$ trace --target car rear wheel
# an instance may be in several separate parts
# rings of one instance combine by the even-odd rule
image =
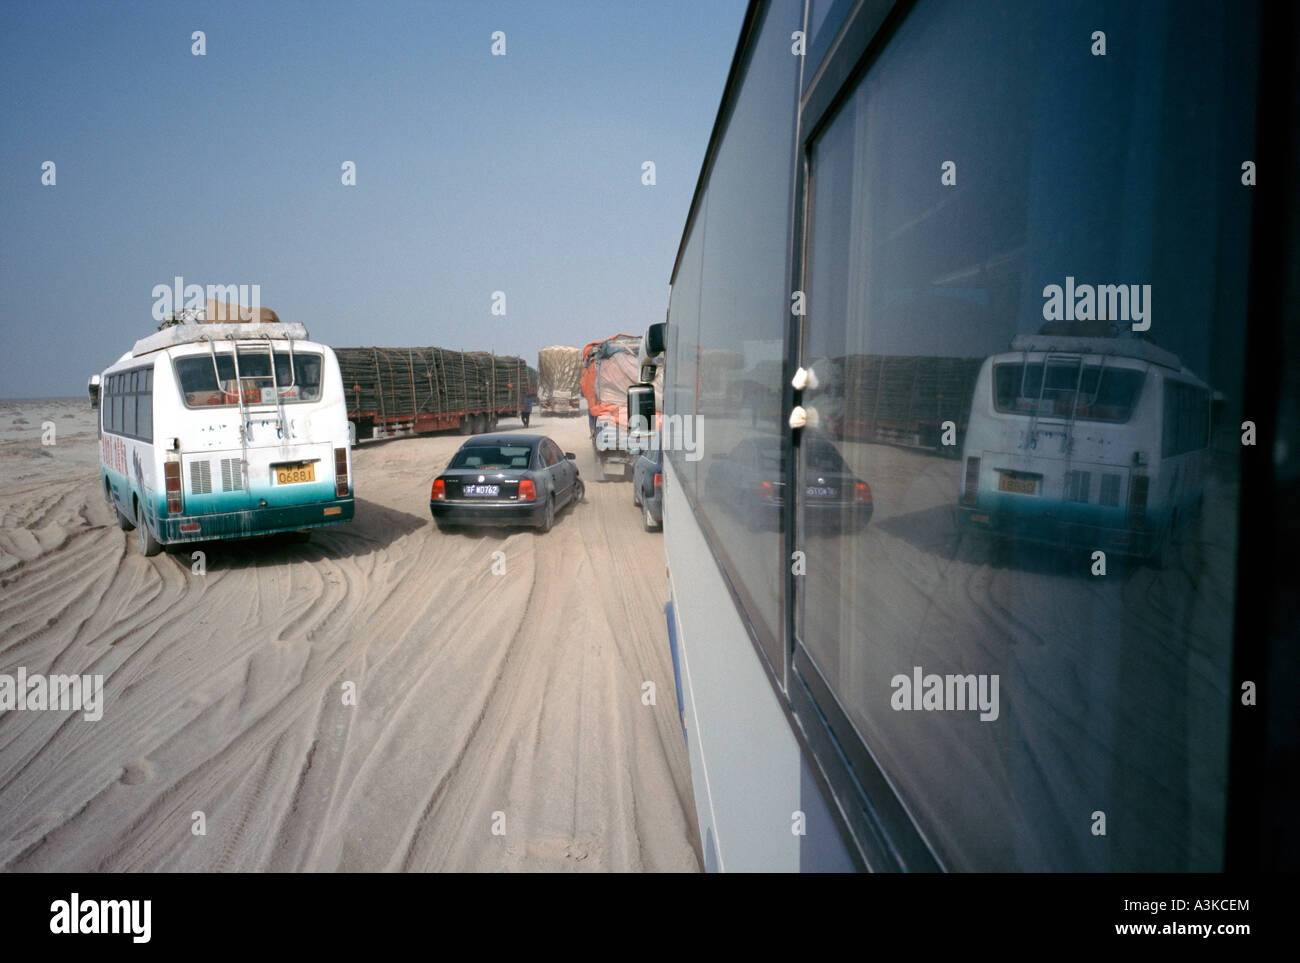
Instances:
[[[642,502],[639,489],[639,485],[635,484],[635,479],[632,488],[633,502],[634,506],[641,506]]]
[[[541,533],[549,533],[553,528],[555,516],[555,508],[554,495],[547,499],[543,522],[541,526]]]
[[[440,519],[435,519],[435,522],[439,531],[444,534],[456,532],[457,528],[454,524]]]
[[[136,526],[138,541],[142,554],[147,557],[156,556],[162,550],[162,545],[153,536],[149,529],[142,504],[137,503],[136,510],[137,517]]]
[[[659,527],[659,523],[655,522],[652,515],[648,504],[643,504],[643,523],[645,531],[650,532],[656,531]]]

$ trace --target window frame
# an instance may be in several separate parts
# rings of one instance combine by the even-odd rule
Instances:
[[[810,749],[809,761],[841,828],[853,842],[857,857],[871,870],[937,871],[943,868],[880,765],[820,673],[799,634],[797,620],[799,583],[793,573],[787,570],[785,604],[788,688],[793,715]],[[812,151],[915,4],[916,0],[859,0],[840,28],[801,99],[797,150],[794,224],[789,290],[806,291],[812,209]],[[789,475],[783,509],[787,557],[797,549],[796,504],[800,483],[798,454],[791,431],[785,433],[782,452]],[[804,325],[802,317],[790,316],[787,365],[803,361]],[[794,405],[788,376],[785,393],[791,398],[783,415]]]

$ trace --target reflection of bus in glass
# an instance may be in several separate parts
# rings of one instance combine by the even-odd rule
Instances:
[[[180,324],[141,340],[101,375],[100,466],[104,494],[124,530],[136,529],[143,554],[154,555],[168,544],[289,532],[308,534],[311,528],[351,520],[354,512],[347,417],[339,368],[330,347],[308,341],[304,325],[278,323]]]
[[[1153,556],[1200,510],[1208,459],[1210,400],[1209,387],[1184,369],[1175,356],[1144,341],[1020,334],[1012,340],[1012,351],[987,358],[975,385],[964,449],[959,515],[968,528],[1033,541],[1088,546],[1142,556]]]

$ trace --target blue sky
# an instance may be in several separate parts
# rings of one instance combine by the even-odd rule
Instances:
[[[535,365],[539,346],[584,343],[620,331],[638,331],[665,315],[671,267],[743,17],[745,0],[664,0],[633,2],[271,3],[4,4],[0,9],[1,130],[0,263],[6,349],[0,353],[0,398],[82,395],[86,379],[154,329],[152,288],[179,275],[192,284],[261,284],[261,302],[331,345],[431,345],[519,354]],[[491,295],[506,292],[507,317],[491,315]],[[341,185],[343,161],[356,162],[357,186]],[[193,31],[205,31],[207,56],[191,55]],[[506,56],[491,56],[492,32],[506,33]],[[56,163],[56,186],[41,186],[42,163]],[[641,185],[641,164],[655,162],[657,185]]]

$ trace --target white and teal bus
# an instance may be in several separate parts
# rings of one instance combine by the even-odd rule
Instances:
[[[1162,564],[1172,542],[1195,521],[1203,505],[1205,476],[1210,466],[1210,389],[1170,353],[1139,339],[1039,335],[1016,335],[1008,351],[986,359],[976,380],[964,442],[960,518],[969,530],[1059,545],[1080,546],[1151,558]]]
[[[140,341],[100,375],[100,469],[103,492],[124,530],[136,529],[142,554],[154,555],[170,544],[294,532],[305,538],[313,528],[348,521],[355,514],[349,436],[341,375],[332,349],[311,341],[300,323],[178,323]]]
[[[667,624],[705,868],[712,870],[1211,871],[1250,866],[1295,866],[1296,806],[1267,768],[1294,757],[1294,716],[1269,719],[1238,697],[1266,677],[1287,692],[1296,646],[1272,626],[1295,626],[1280,568],[1295,546],[1273,479],[1300,478],[1300,448],[1269,433],[1295,421],[1297,375],[1278,387],[1298,295],[1294,182],[1278,184],[1271,202],[1242,171],[1298,169],[1287,105],[1297,40],[1287,3],[1044,4],[1028,0],[754,0],[748,6],[673,267],[664,345],[664,422],[700,419],[698,452],[666,450],[662,472]],[[1096,322],[1098,306],[1078,291],[1148,290],[1142,317],[1105,310],[1121,338],[1079,337],[1043,322]],[[1172,565],[1098,565],[1093,552],[1057,551],[1043,540],[1149,554],[1172,528],[1182,531]],[[721,391],[708,359],[725,357],[750,374],[744,394]],[[837,488],[849,474],[871,493],[870,525]],[[1081,280],[1060,317],[1045,298],[1064,277]],[[759,509],[777,524],[749,524]]]

